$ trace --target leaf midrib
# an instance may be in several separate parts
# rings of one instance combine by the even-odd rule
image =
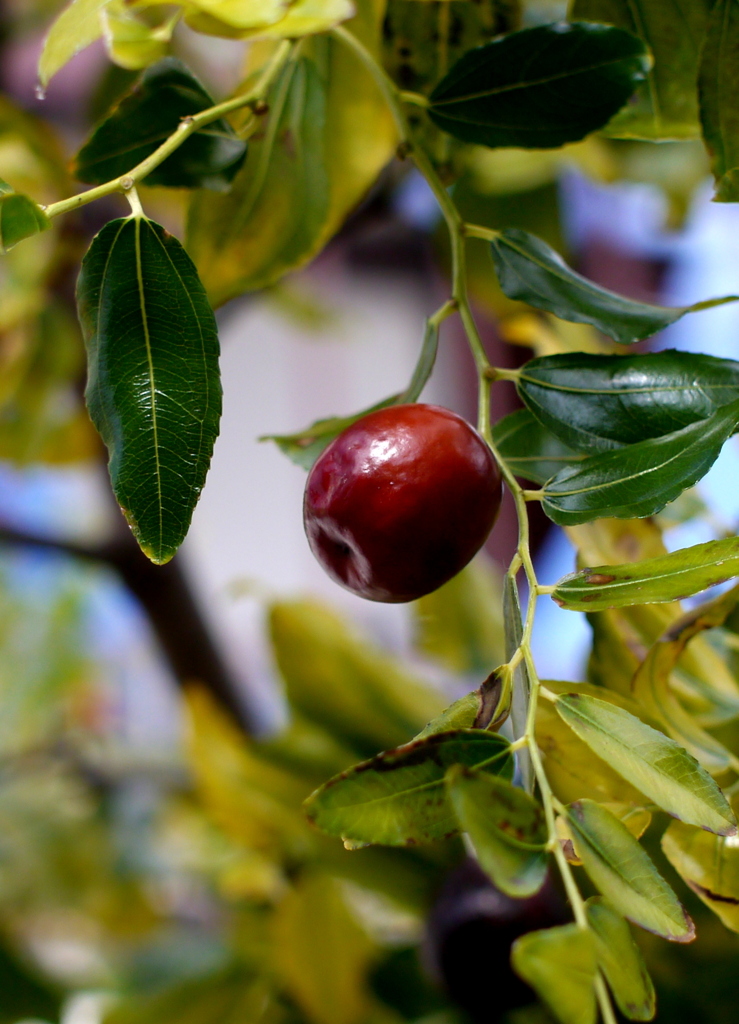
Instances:
[[[524,89],[535,88],[546,85],[559,80],[576,77],[580,75],[637,59],[638,55],[623,56],[578,68],[574,71],[570,69],[539,79],[526,80],[469,94],[451,99],[432,100],[431,109],[438,107],[459,104]],[[475,74],[479,69],[477,68],[467,73],[470,75]]]
[[[156,388],[155,383],[155,374],[147,313],[141,253],[141,229],[142,219],[139,215],[134,218],[135,232],[135,256],[138,290],[149,380],[149,388],[151,404],[151,412],[157,498],[157,506],[159,525],[159,550],[157,554],[161,555],[164,544],[163,502],[160,458],[159,449]]]

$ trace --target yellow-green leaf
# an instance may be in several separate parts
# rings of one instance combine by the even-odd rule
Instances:
[[[542,806],[524,791],[502,778],[457,764],[447,772],[447,787],[450,800],[460,826],[469,836],[481,867],[489,876],[496,887],[514,898],[530,897],[541,888],[547,873],[547,829]]]
[[[680,819],[721,834],[735,834],[736,820],[721,790],[695,759],[676,742],[616,705],[585,694],[571,693],[557,697],[555,706],[561,717],[581,739],[616,771],[667,812]]]
[[[635,698],[678,742],[683,744],[709,771],[718,772],[729,766],[730,755],[724,746],[702,728],[678,700],[670,685],[671,675],[690,640],[702,631],[721,625],[739,601],[739,587],[735,587],[711,602],[692,611],[671,625],[668,631],[653,645],[635,673],[632,686]]]
[[[283,981],[289,994],[312,1024],[359,1024],[367,1018],[369,996],[365,979],[373,949],[371,942],[346,905],[339,883],[329,875],[312,872],[301,875],[294,889],[281,901],[276,911],[273,926],[274,971]]]
[[[0,178],[0,254],[5,254],[19,242],[49,228],[51,223],[42,209],[29,197],[16,191]]]
[[[653,985],[638,947],[625,920],[602,896],[589,898],[586,904],[588,922],[594,936],[598,963],[606,978],[622,1013],[631,1020],[652,1020],[656,1011],[656,999]]]
[[[735,932],[739,932],[739,840],[736,835],[727,837],[714,835],[679,822],[672,822],[662,838],[662,848],[667,858],[686,883],[706,905],[718,916],[725,926]]]
[[[739,538],[731,537],[697,545],[644,561],[618,565],[604,565],[587,568],[565,577],[556,584],[552,597],[561,606],[572,610],[597,611],[610,608],[680,600],[739,575]]]
[[[590,933],[574,924],[528,933],[517,940],[512,947],[511,959],[514,969],[535,991],[562,1024],[596,1024],[596,1004],[594,986],[597,968],[594,943]]]
[[[480,730],[456,730],[451,732],[434,734],[382,753],[336,776],[313,793],[303,805],[309,819],[321,830],[340,837],[352,847],[372,843],[394,846],[412,845],[450,837],[459,831],[459,826],[445,790],[444,780],[447,769],[458,764],[512,777],[513,766],[508,741],[497,734]]]
[[[694,938],[694,925],[671,888],[658,872],[647,854],[623,823],[606,809],[594,801],[583,800],[571,804],[567,809],[566,821],[576,852],[592,882],[620,913],[642,927],[672,941],[689,942]]]
[[[179,14],[172,14],[149,21],[144,14],[134,11],[122,0],[111,0],[100,14],[105,46],[111,60],[121,67],[130,70],[139,70],[147,67],[166,55]]]
[[[585,743],[557,712],[551,702],[540,700],[537,711],[536,738],[543,755],[547,776],[557,797],[565,803],[584,797],[605,801],[637,805],[644,803],[644,796],[620,775],[589,745]],[[603,697],[613,697],[604,690]]]
[[[393,153],[397,136],[392,120],[376,84],[347,48],[329,37],[320,37],[307,42],[301,60],[288,66],[269,97],[270,109],[261,137],[251,140],[250,156],[228,196],[196,196],[188,221],[188,247],[202,272],[208,292],[216,305],[242,293],[266,286],[312,259],[324,246],[363,197]],[[356,16],[346,25],[372,52],[378,50],[382,12],[381,0],[358,0]]]
[[[349,745],[360,755],[369,756],[381,749],[400,745],[415,735],[432,719],[443,711],[445,703],[441,695],[415,677],[387,654],[365,640],[342,618],[323,604],[308,600],[276,602],[269,610],[269,626],[274,653],[291,705],[306,717]]]
[[[412,608],[415,627],[415,643],[420,651],[440,662],[448,669],[456,673],[488,672],[495,666],[505,661],[505,645],[501,606],[502,579],[488,559],[478,556],[475,560],[441,588],[413,603]]]
[[[52,77],[77,53],[99,38],[102,33],[101,13],[110,0],[73,0],[54,21],[45,39],[38,66],[39,80],[44,89]]]

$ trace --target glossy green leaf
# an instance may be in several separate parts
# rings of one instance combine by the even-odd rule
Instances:
[[[595,611],[612,608],[682,600],[739,574],[739,538],[731,537],[697,545],[644,561],[614,566],[600,566],[587,568],[564,577],[556,584],[552,597],[559,605],[570,610]]]
[[[515,580],[508,574],[504,577],[503,596],[503,608],[506,660],[510,661],[520,644],[523,636],[523,626],[518,592]],[[513,678],[511,710],[511,720],[514,736],[520,736],[524,734],[527,724],[531,685],[527,666],[523,658],[514,671]],[[535,780],[530,756],[527,748],[522,748],[518,753],[518,763],[525,791],[532,793]]]
[[[4,255],[19,242],[49,228],[51,222],[42,209],[28,196],[15,192],[13,188],[0,178],[0,255]]]
[[[259,441],[273,441],[289,459],[304,469],[310,469],[320,454],[340,433],[357,420],[379,409],[417,401],[432,372],[438,349],[438,327],[428,324],[418,361],[411,379],[406,390],[357,413],[342,417],[330,417],[318,420],[304,430],[288,435],[263,435]]]
[[[436,126],[462,140],[491,147],[554,148],[580,139],[606,124],[628,99],[649,69],[649,58],[642,42],[628,32],[602,25],[579,22],[537,26],[504,35],[461,56],[430,95],[429,116]]]
[[[575,0],[571,14],[573,18],[611,24],[627,30],[640,37],[649,48],[654,58],[654,63],[633,101],[620,111],[607,127],[607,134],[619,137],[655,140],[694,138],[700,133],[696,89],[701,44],[704,38],[711,4],[705,0],[586,0]]]
[[[715,200],[729,202],[739,201],[739,107],[735,101],[739,84],[739,64],[736,54],[739,43],[739,10],[733,0],[716,0],[713,6],[702,50],[698,82],[700,114],[704,142],[711,157],[712,168],[716,183]]]
[[[694,938],[694,925],[670,887],[658,872],[647,854],[625,825],[608,810],[594,801],[582,800],[572,804],[567,808],[566,819],[576,852],[592,882],[620,913],[636,924],[672,941],[689,942]]]
[[[562,470],[544,486],[542,497],[543,509],[552,520],[561,525],[573,525],[605,517],[632,518],[652,515],[704,476],[716,459],[724,443],[739,426],[739,400],[721,408],[708,418],[661,437],[653,438],[587,458],[579,466]]]
[[[229,196],[195,195],[188,218],[188,249],[193,255],[212,301],[218,305],[244,292],[262,288],[311,260],[325,245],[364,196],[394,152],[397,137],[395,126],[377,84],[345,44],[326,35],[307,40],[299,60],[290,63],[275,83],[268,97],[270,112],[261,124],[259,136],[252,139],[249,159],[236,178]],[[373,53],[378,52],[384,7],[381,0],[356,0],[357,15],[344,25]]]
[[[535,991],[561,1024],[596,1024],[596,1003],[594,986],[597,970],[595,945],[590,933],[574,924],[529,933],[516,940],[512,947],[511,960],[514,969]]]
[[[500,420],[493,426],[493,440],[499,453],[515,475],[540,484],[544,483],[566,466],[576,465],[583,460],[584,456],[570,448],[536,419],[528,409],[520,409]]]
[[[481,553],[454,578],[437,590],[412,604],[415,647],[426,656],[432,658],[456,674],[474,674],[478,677],[506,660],[502,605],[502,581],[499,571],[488,557]]]
[[[591,324],[621,344],[630,344],[647,338],[678,320],[686,314],[737,300],[736,295],[709,300],[684,307],[663,307],[635,301],[597,285],[571,269],[553,248],[536,236],[518,228],[507,228],[490,243],[494,265],[501,288],[508,297],[548,311],[567,321]]]
[[[157,149],[178,127],[183,118],[196,114],[212,106],[213,100],[184,65],[175,58],[164,58],[145,72],[140,82],[96,129],[76,157],[74,172],[78,180],[91,184],[100,184],[127,173]],[[145,184],[190,188],[205,187],[221,191],[227,189],[244,160],[247,147],[226,120],[221,119],[193,134],[170,156],[145,178]]]
[[[716,914],[726,927],[739,933],[739,841],[736,836],[725,837],[714,835],[679,822],[673,822],[663,835],[661,842],[663,851],[674,868],[696,895]]]
[[[606,978],[621,1012],[630,1020],[652,1020],[656,1011],[656,998],[653,985],[640,951],[625,920],[603,897],[595,896],[586,901],[588,923],[594,936],[598,963]]]
[[[177,239],[160,226],[139,216],[111,221],[98,233],[83,261],[77,288],[78,307],[88,354],[87,401],[90,415],[109,450],[109,467],[114,493],[143,551],[158,565],[169,560],[182,542],[205,479],[219,425],[221,393],[218,365],[219,347],[215,320],[193,264]]]
[[[457,765],[447,773],[447,792],[461,829],[468,834],[479,863],[497,888],[515,898],[523,898],[537,893],[546,879],[548,857],[546,849],[548,834],[542,806],[524,791],[504,779],[485,772]]]
[[[358,634],[351,624],[323,604],[308,600],[274,602],[269,608],[269,630],[275,659],[286,688],[286,694],[293,708],[355,750],[359,756],[368,757],[385,748],[405,743],[445,710],[445,702],[438,690],[424,683],[397,661]]]
[[[651,800],[670,814],[682,820],[720,834],[735,834],[736,820],[723,794],[707,772],[676,742],[616,705],[585,694],[571,693],[557,696],[555,706],[560,716],[580,738],[612,768]]]
[[[535,417],[565,445],[587,454],[612,449],[670,433],[711,416],[721,407],[739,400],[739,361],[673,350],[636,356],[602,356],[585,353],[569,353],[533,359],[522,367],[516,384],[519,394]]]
[[[479,768],[510,778],[514,769],[508,741],[497,734],[478,730],[458,730],[435,734],[383,753],[336,776],[309,797],[304,806],[309,819],[324,832],[338,836],[351,845],[373,843],[395,846],[411,845],[446,838],[457,833],[459,826],[446,794],[444,779],[447,769],[456,764]]]
[[[72,0],[55,20],[45,38],[43,48],[39,60],[38,71],[41,87],[45,88],[52,77],[77,53],[99,38],[102,33],[101,13],[110,0]]]

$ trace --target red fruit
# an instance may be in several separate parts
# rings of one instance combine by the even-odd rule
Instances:
[[[459,572],[483,545],[498,515],[502,494],[500,471],[485,441],[465,420],[445,408],[422,404],[410,404],[378,410],[353,423],[326,448],[309,473],[304,500],[304,523],[311,549],[328,574],[338,583],[366,599],[387,602],[407,602],[432,592]]]

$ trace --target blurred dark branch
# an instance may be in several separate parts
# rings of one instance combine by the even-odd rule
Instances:
[[[88,546],[62,540],[38,536],[6,526],[0,526],[0,544],[46,549],[79,559],[105,565],[114,570],[144,609],[178,683],[182,686],[196,681],[207,688],[234,717],[247,733],[254,731],[246,700],[224,662],[209,628],[198,607],[190,585],[178,562],[174,560],[163,566],[155,566],[141,553],[131,534],[126,531],[111,542],[97,546]]]

